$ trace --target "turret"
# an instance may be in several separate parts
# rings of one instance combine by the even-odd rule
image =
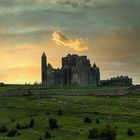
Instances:
[[[96,63],[94,63],[93,66],[93,68],[97,68]]]
[[[45,52],[43,52],[41,59],[41,67],[42,79],[42,83],[43,85],[47,85],[47,58]]]

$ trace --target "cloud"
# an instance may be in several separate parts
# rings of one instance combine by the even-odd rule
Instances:
[[[62,46],[69,47],[75,50],[76,51],[83,51],[88,49],[88,42],[83,39],[71,39],[65,35],[65,34],[60,31],[55,31],[54,33],[53,31],[52,39],[58,46]]]

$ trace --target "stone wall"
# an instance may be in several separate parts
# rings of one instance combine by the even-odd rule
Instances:
[[[0,93],[0,96],[15,96],[13,95],[22,96],[29,96],[33,94],[44,94],[59,95],[71,95],[69,96],[73,95],[82,96],[86,95],[85,96],[89,95],[94,96],[120,96],[128,94],[130,91],[130,89],[128,88],[122,88],[118,89],[106,90],[101,89],[87,90],[66,90],[62,89],[64,90],[59,89],[57,90],[58,89],[44,90],[18,90],[20,91],[16,90],[11,90],[6,92]]]

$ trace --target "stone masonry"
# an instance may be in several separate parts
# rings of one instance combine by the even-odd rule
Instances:
[[[79,56],[75,54],[71,55],[72,54],[69,54],[65,57],[62,58],[62,68],[60,69],[54,69],[51,64],[48,64],[47,62],[47,58],[45,53],[44,52],[41,59],[42,65],[42,83],[43,85],[54,86],[95,86],[100,85],[100,71],[99,66],[98,68],[94,62],[93,66],[92,67],[88,58],[87,60],[87,56]]]

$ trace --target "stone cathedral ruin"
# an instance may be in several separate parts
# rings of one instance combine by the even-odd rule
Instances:
[[[79,56],[75,54],[71,55],[72,54],[69,54],[65,57],[62,58],[62,68],[60,69],[54,69],[51,64],[48,64],[47,62],[47,58],[45,53],[44,52],[41,59],[42,63],[42,83],[43,85],[54,86],[92,86],[96,86],[100,84],[100,71],[99,67],[97,67],[95,63],[91,67],[90,60],[86,58],[88,57],[86,56]]]
[[[89,59],[87,59],[87,56],[79,56],[76,54],[72,54],[74,55],[69,54],[65,57],[62,57],[62,68],[60,69],[54,69],[51,64],[47,63],[47,58],[45,53],[44,52],[41,58],[41,62],[42,72],[41,71],[42,77],[42,85],[53,86],[99,86],[97,85],[104,86],[130,86],[133,84],[132,79],[127,76],[119,76],[115,77],[105,80],[100,80],[100,71],[99,67],[97,67],[95,63],[92,66]]]

